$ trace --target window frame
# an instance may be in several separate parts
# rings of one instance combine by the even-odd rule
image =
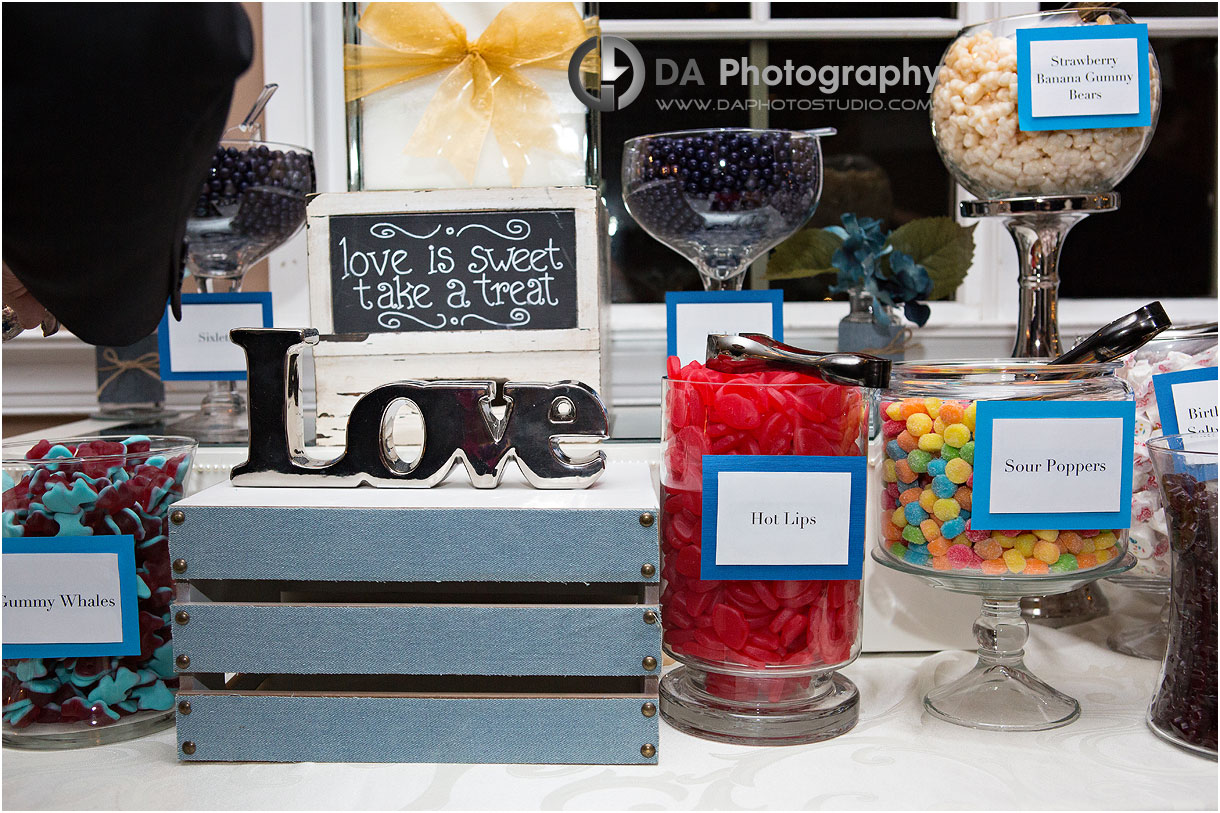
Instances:
[[[266,75],[280,81],[280,90],[267,112],[267,130],[276,137],[313,147],[320,168],[319,191],[346,191],[346,144],[342,78],[342,12],[340,3],[264,3],[264,61]],[[644,39],[750,39],[752,57],[772,38],[949,38],[967,25],[998,17],[1038,11],[1038,2],[959,2],[955,18],[883,18],[771,19],[769,1],[754,1],[749,19],[701,20],[603,20],[602,29],[607,34]],[[977,223],[975,260],[954,302],[933,302],[931,320],[915,335],[931,337],[958,356],[978,356],[976,339],[990,340],[988,347],[998,347],[1015,333],[1017,257],[1011,238],[998,219],[966,220],[960,222]],[[610,304],[612,403],[626,405],[659,403],[656,371],[663,368],[665,321],[663,304]],[[272,255],[271,286],[276,297],[277,324],[306,324],[307,296],[299,281],[305,264],[303,239]],[[790,302],[785,307],[785,330],[790,339],[828,346],[845,311],[842,302]],[[1065,337],[1093,328],[1145,303],[1137,299],[1061,299],[1060,325]],[[1216,37],[1216,18],[1162,17],[1146,19],[1152,36]],[[1177,322],[1215,320],[1216,298],[1200,297],[1161,300]],[[956,202],[973,197],[958,186]]]

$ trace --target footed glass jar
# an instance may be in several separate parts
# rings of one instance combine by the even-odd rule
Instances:
[[[707,739],[744,744],[793,744],[829,739],[850,729],[858,718],[858,690],[837,671],[858,656],[862,601],[859,581],[703,580],[701,574],[704,455],[864,455],[867,442],[867,398],[861,388],[838,385],[798,372],[719,373],[695,362],[680,370],[672,357],[663,395],[661,544],[663,649],[684,665],[662,678],[661,713],[676,728]]]
[[[120,442],[113,438],[74,438],[4,446],[3,536],[6,540],[74,536],[129,535],[133,538],[139,637],[138,654],[8,659],[3,660],[3,742],[5,746],[41,750],[73,748],[126,740],[172,726],[174,694],[177,684],[172,656],[170,606],[174,594],[167,533],[169,508],[182,495],[197,445],[190,437],[133,437]]]
[[[1152,47],[1148,48],[1152,126],[1044,131],[1023,131],[1018,127],[1017,95],[1018,77],[1016,30],[1023,29],[1132,24],[1133,20],[1118,8],[1084,7],[1037,12],[988,21],[963,28],[943,55],[932,94],[931,121],[935,143],[945,165],[964,188],[982,199],[1001,199],[1019,196],[1072,195],[1112,191],[1138,163],[1150,141],[1158,118],[1161,95],[1160,71]]]

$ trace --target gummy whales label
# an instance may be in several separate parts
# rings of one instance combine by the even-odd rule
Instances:
[[[1216,432],[1218,424],[1217,415],[1217,367],[1209,367],[1154,375],[1152,380],[1163,434]]]
[[[700,577],[704,580],[859,580],[862,576],[865,521],[866,459],[861,456],[704,455],[703,460],[703,522]]]
[[[132,535],[92,537],[3,538],[3,658],[48,658],[139,655],[140,645],[134,542]]]
[[[1151,126],[1151,100],[1147,26],[1143,24],[1123,24],[1017,29],[1018,121],[1020,130],[1028,131]]]
[[[978,530],[1130,528],[1134,425],[1134,401],[981,401],[977,403],[975,456],[971,528]]]
[[[230,341],[229,330],[238,327],[272,327],[272,294],[268,292],[237,292],[239,293],[182,294],[182,321],[171,320],[168,307],[158,328],[160,373],[162,380],[197,380],[242,381],[246,379],[246,361],[243,349]]]
[[[695,360],[701,363],[705,361],[707,336],[711,333],[762,333],[783,342],[783,291],[779,289],[769,290],[666,292],[667,332],[667,356],[679,356],[681,367]]]

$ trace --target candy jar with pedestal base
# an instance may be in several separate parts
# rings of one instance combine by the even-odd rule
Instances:
[[[873,484],[878,496],[877,546],[872,555],[881,564],[919,576],[943,589],[982,596],[985,607],[974,628],[980,644],[978,666],[966,677],[930,693],[925,702],[930,712],[951,722],[983,728],[1035,730],[1066,724],[1079,714],[1079,705],[1028,673],[1021,660],[1027,629],[1018,604],[1024,596],[1059,594],[1130,569],[1136,560],[1127,554],[1127,529],[1046,529],[1048,519],[1034,503],[1024,507],[1042,519],[1035,529],[1018,513],[1005,516],[997,510],[992,519],[1007,530],[975,529],[974,512],[984,506],[975,498],[975,470],[979,404],[985,402],[1067,402],[1130,401],[1130,391],[1115,375],[1118,363],[1050,365],[1026,360],[896,363],[889,388],[881,394],[882,429],[878,440],[884,447],[873,469]],[[1011,420],[991,434],[1016,431]]]
[[[673,727],[704,738],[743,744],[793,744],[828,739],[849,730],[857,721],[859,696],[856,686],[838,672],[858,655],[861,603],[859,580],[703,579],[701,570],[704,518],[704,455],[770,455],[863,456],[867,440],[867,400],[861,388],[830,383],[812,375],[790,371],[720,372],[695,362],[682,369],[671,357],[663,397],[661,549],[663,642],[665,651],[683,664],[662,678],[660,712]]]

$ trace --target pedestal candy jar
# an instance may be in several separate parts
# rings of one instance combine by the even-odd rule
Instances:
[[[44,613],[80,613],[116,598],[73,595],[73,586],[47,588],[53,607],[28,609],[29,604],[15,605],[14,585],[6,580],[5,658],[3,662],[3,741],[6,746],[36,749],[74,748],[128,739],[173,725],[175,677],[172,650],[170,608],[173,586],[167,534],[169,506],[182,496],[196,446],[186,437],[140,437],[118,441],[112,438],[76,438],[25,444],[5,444],[3,464],[3,532],[5,555],[58,551],[78,536],[93,540],[110,536],[128,536],[134,548],[134,585],[121,584],[125,574],[120,567],[117,600],[127,622],[127,600],[136,602],[130,628],[124,623],[123,641],[109,649],[107,643],[82,644],[83,638],[55,639],[55,656],[10,658],[19,613],[34,612],[34,622],[20,624],[21,644],[46,638],[37,627]]]
[[[936,716],[962,725],[1003,730],[1039,730],[1065,724],[1079,716],[1079,704],[1029,673],[1021,660],[1028,629],[1018,606],[1022,596],[1063,594],[1095,579],[1129,570],[1135,559],[1127,555],[1133,406],[1130,390],[1115,374],[1119,363],[1053,365],[1026,360],[1006,360],[895,364],[890,388],[881,394],[883,454],[877,456],[872,483],[879,494],[875,559],[884,565],[919,576],[941,588],[981,596],[984,608],[974,626],[980,661],[969,674],[926,695],[925,707]]]
[[[867,427],[867,391],[798,372],[763,370],[739,374],[719,372],[694,361],[682,369],[672,357],[664,387],[662,446],[662,518],[661,533],[663,645],[665,652],[685,665],[667,674],[661,685],[661,713],[672,726],[704,738],[746,744],[788,744],[828,739],[852,728],[858,716],[858,691],[838,670],[858,656],[861,613],[859,569],[854,578],[769,578],[767,568],[723,569],[722,564],[744,560],[726,556],[725,515],[717,516],[704,490],[718,489],[716,505],[725,506],[727,480],[709,477],[710,460],[744,461],[763,469],[775,468],[774,455],[793,461],[856,459],[863,474]],[[776,526],[814,528],[813,522],[830,522],[829,515],[816,516],[813,501],[796,499],[786,511],[756,511],[746,525],[761,526],[761,538],[749,532],[750,543],[780,533]],[[859,482],[860,512],[849,516],[863,533],[863,482]],[[839,502],[833,512],[848,522],[848,505]]]

